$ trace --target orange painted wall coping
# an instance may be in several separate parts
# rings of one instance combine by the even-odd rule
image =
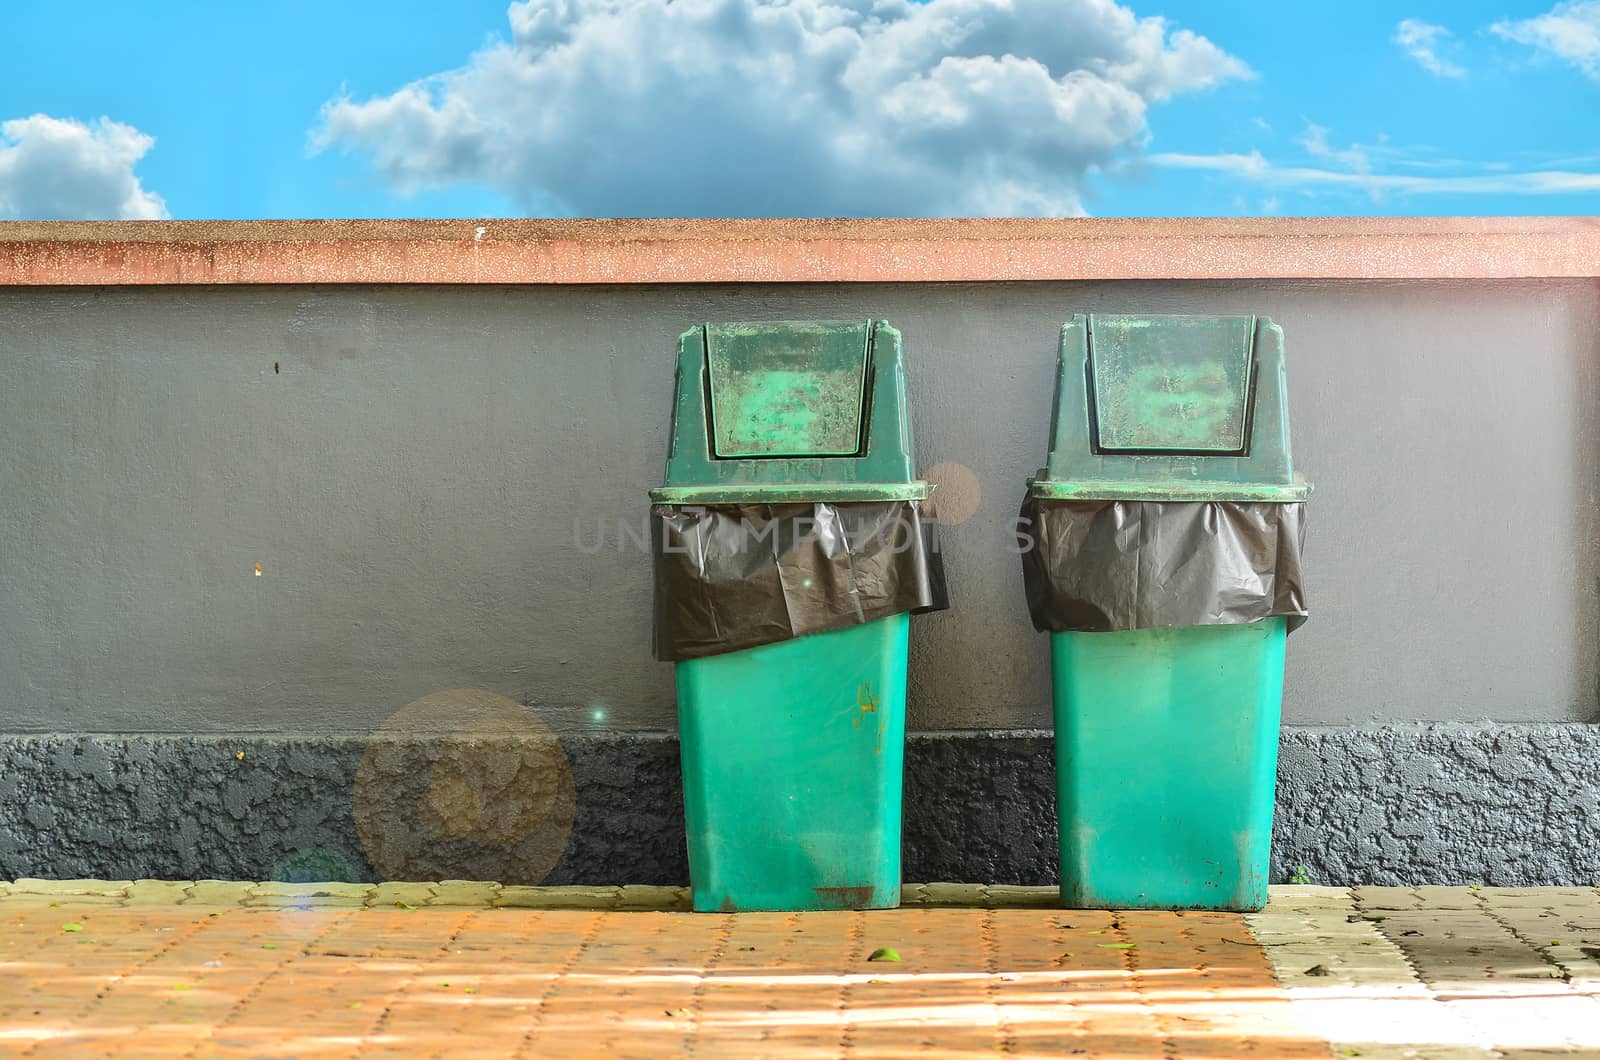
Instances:
[[[0,222],[0,285],[292,284],[587,284],[1014,281],[1140,279],[1469,279],[1600,277],[1600,217],[1502,218],[1394,218],[775,220],[366,220],[183,222]]]

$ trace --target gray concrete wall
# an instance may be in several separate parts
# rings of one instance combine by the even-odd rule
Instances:
[[[672,668],[649,660],[649,558],[631,542],[618,547],[618,521],[639,525],[664,461],[676,334],[695,320],[881,316],[904,331],[921,464],[958,461],[977,473],[982,504],[946,541],[954,611],[915,621],[911,728],[922,730],[1048,726],[1048,651],[1027,624],[1016,557],[1003,548],[1025,476],[1042,462],[1057,326],[1072,311],[1264,313],[1286,328],[1297,461],[1316,485],[1307,558],[1313,618],[1291,641],[1285,721],[1308,726],[1428,720],[1591,721],[1600,716],[1600,287],[1592,280],[1488,283],[1065,283],[982,285],[546,288],[294,288],[0,289],[0,732],[361,733],[383,728],[404,705],[442,688],[483,688],[529,704],[561,733],[668,728],[673,724]],[[581,549],[604,525],[604,550]]]

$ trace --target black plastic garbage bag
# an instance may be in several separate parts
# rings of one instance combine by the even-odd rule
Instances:
[[[1099,632],[1196,625],[1245,624],[1273,616],[1288,616],[1291,631],[1304,622],[1307,612],[1300,559],[1304,541],[1304,504],[1251,502],[1164,502],[1133,500],[1042,500],[1029,496],[1023,505],[1017,528],[1027,597],[1034,628],[1049,632]]]
[[[861,624],[900,613],[942,610],[948,606],[943,570],[932,525],[924,521],[917,501],[835,503],[658,505],[652,509],[655,562],[655,655],[664,662],[710,656]]]

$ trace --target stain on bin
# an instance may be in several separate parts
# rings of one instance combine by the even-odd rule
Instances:
[[[819,900],[816,908],[842,910],[863,908],[869,906],[873,898],[875,888],[867,884],[857,886],[820,886],[813,889]]]

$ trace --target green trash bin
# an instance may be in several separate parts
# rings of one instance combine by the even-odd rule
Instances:
[[[1266,902],[1286,633],[1306,618],[1300,559],[1308,485],[1294,472],[1290,451],[1282,330],[1265,317],[1079,315],[1062,328],[1049,463],[1030,483],[1019,527],[1030,613],[1036,628],[1051,633],[1062,901],[1068,907],[1257,910]]]
[[[795,322],[770,324],[712,324],[690,330],[681,338],[671,448],[664,487],[653,491],[657,658],[675,662],[689,864],[696,911],[888,908],[899,904],[902,777],[909,615],[945,604],[937,551],[919,508],[930,487],[914,477],[900,334],[883,322]]]

